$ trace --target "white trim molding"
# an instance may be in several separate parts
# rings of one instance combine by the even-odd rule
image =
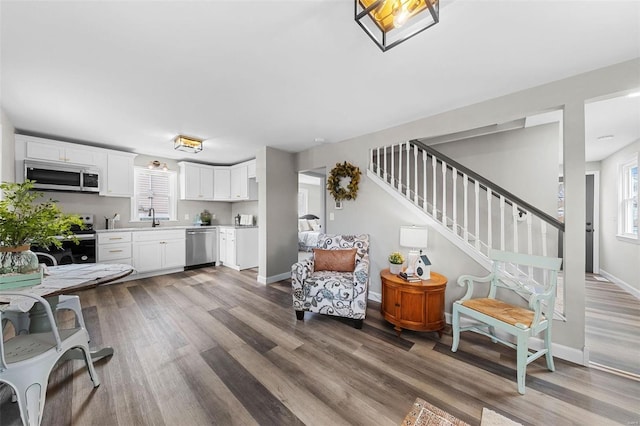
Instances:
[[[638,299],[640,299],[640,291],[632,286],[621,279],[601,269],[600,271],[600,275],[616,285],[625,291],[629,293]]]
[[[291,271],[284,273],[272,276],[266,277],[259,275],[257,277],[257,282],[265,285],[284,280],[292,278],[291,277]]]

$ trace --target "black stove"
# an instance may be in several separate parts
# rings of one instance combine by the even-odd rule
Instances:
[[[71,230],[79,242],[77,244],[63,237],[56,237],[62,242],[62,246],[58,248],[54,246],[47,247],[32,247],[32,251],[37,253],[46,253],[56,259],[57,264],[61,265],[79,263],[96,263],[96,234],[93,225],[94,215],[90,214],[81,214],[80,216],[83,222],[82,230],[78,225],[72,225]],[[40,262],[52,266],[53,263],[48,256],[38,256]]]

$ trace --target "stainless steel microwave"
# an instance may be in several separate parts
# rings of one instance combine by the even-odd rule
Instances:
[[[81,165],[50,163],[25,160],[24,165],[25,179],[36,181],[33,188],[48,191],[85,192],[99,192],[100,188],[100,174],[99,169]]]

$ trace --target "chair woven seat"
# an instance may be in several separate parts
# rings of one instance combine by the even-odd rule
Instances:
[[[534,312],[528,309],[506,303],[500,300],[488,298],[479,298],[477,299],[472,299],[462,302],[462,305],[501,321],[511,325],[522,324],[528,327],[530,327],[534,317]]]

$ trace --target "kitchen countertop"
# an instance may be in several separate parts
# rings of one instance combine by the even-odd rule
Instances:
[[[130,227],[126,228],[104,229],[98,229],[94,231],[97,233],[128,232],[135,231],[151,231],[174,230],[201,229],[214,229],[218,227],[233,228],[239,229],[246,228],[256,228],[259,226],[241,225],[216,225],[206,226],[186,225],[164,226],[161,226],[154,227]]]

